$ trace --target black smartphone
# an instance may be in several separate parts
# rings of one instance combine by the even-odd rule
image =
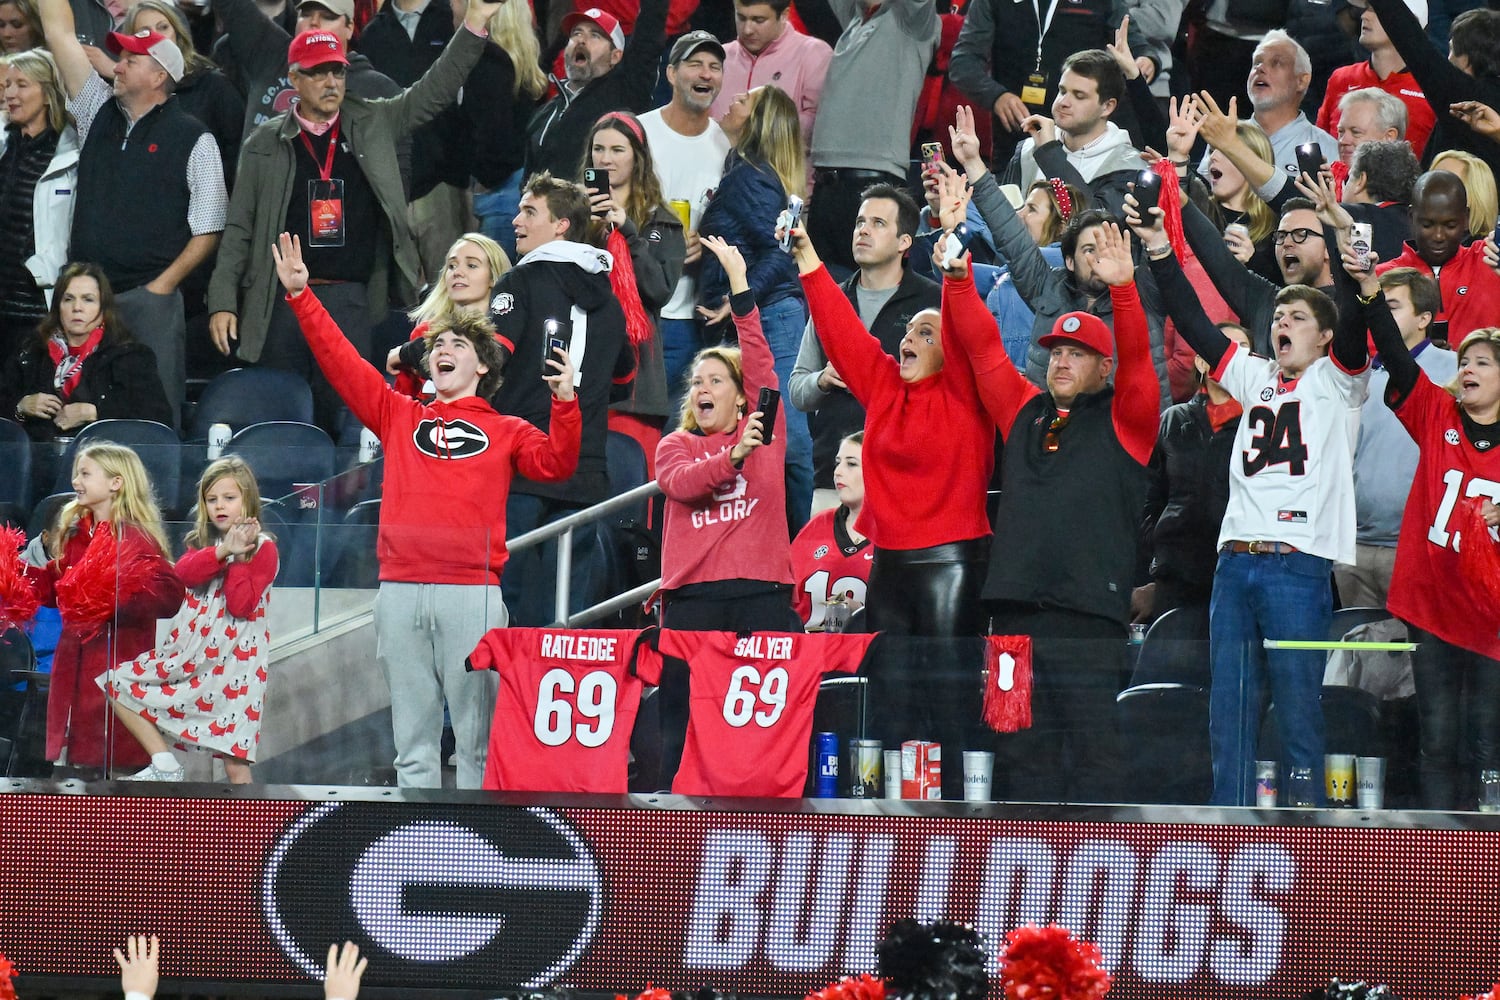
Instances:
[[[766,387],[762,387],[759,392],[757,410],[762,413],[763,443],[767,445],[772,444],[775,424],[779,406],[780,395],[779,391]]]
[[[961,260],[973,239],[973,235],[965,222],[959,222],[948,236],[944,249],[943,268],[949,268]]]
[[[585,185],[592,195],[608,195],[611,189],[609,168],[603,168],[589,167],[584,169],[583,173]]]
[[[1158,206],[1162,180],[1161,175],[1148,168],[1140,171],[1134,182],[1133,193],[1138,205],[1138,212],[1143,222],[1150,226],[1152,220],[1150,210]]]
[[[1325,159],[1321,147],[1315,143],[1307,143],[1296,146],[1296,151],[1299,173],[1305,173],[1316,183],[1320,172],[1325,163]]]
[[[559,359],[555,352],[559,349],[567,350],[567,342],[560,335],[560,324],[555,320],[549,319],[544,323],[545,337],[545,347],[541,363],[542,376],[551,376],[556,374],[557,370],[549,362]]]

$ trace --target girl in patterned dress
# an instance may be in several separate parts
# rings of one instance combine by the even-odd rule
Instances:
[[[189,591],[161,646],[122,665],[113,675],[99,678],[120,721],[152,756],[151,765],[132,777],[139,780],[182,780],[183,769],[167,745],[206,748],[224,761],[227,776],[232,783],[249,783],[259,738],[269,645],[267,607],[279,560],[273,538],[259,529],[260,494],[250,467],[237,456],[227,455],[209,464],[199,481],[196,525],[185,541],[189,549],[176,564],[177,572]]]

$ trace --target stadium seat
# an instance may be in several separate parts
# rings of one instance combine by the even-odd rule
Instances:
[[[204,389],[195,409],[189,430],[188,441],[205,442],[212,424],[225,423],[236,433],[254,424],[269,421],[312,422],[312,395],[307,382],[295,373],[269,368],[236,368],[215,377]]]
[[[325,431],[309,423],[289,421],[269,421],[254,424],[241,430],[231,438],[229,450],[242,457],[254,470],[262,498],[286,498],[296,491],[297,486],[321,483],[332,477],[335,471],[335,446]]]
[[[0,420],[0,467],[7,470],[5,475],[0,477],[0,520],[24,527],[29,514],[32,495],[32,443],[24,428],[12,420]]]
[[[1367,691],[1345,685],[1323,685],[1321,695],[1325,732],[1325,752],[1351,754],[1359,756],[1388,756],[1382,721],[1381,701]],[[1280,736],[1277,726],[1277,706],[1273,703],[1267,712],[1261,728],[1257,754],[1259,759],[1283,760]]]
[[[1201,606],[1170,609],[1152,624],[1141,645],[1138,658],[1131,677],[1131,686],[1156,683],[1179,684],[1206,688],[1210,685],[1209,630],[1207,609]]]
[[[1130,750],[1125,772],[1137,776],[1135,786],[1125,788],[1125,797],[1132,802],[1164,804],[1200,804],[1208,801],[1212,791],[1212,767],[1208,725],[1209,697],[1205,687],[1175,683],[1143,683],[1128,688],[1117,695],[1117,709],[1124,743]]]
[[[164,516],[169,519],[177,517],[183,508],[181,501],[182,466],[182,444],[175,430],[160,422],[132,419],[107,419],[88,424],[80,428],[60,461],[52,492],[71,492],[72,471],[75,456],[78,450],[90,443],[106,441],[130,447],[138,454],[149,476]]]
[[[1331,641],[1340,641],[1352,629],[1359,625],[1390,619],[1394,616],[1384,608],[1374,607],[1350,607],[1334,610],[1327,638]]]
[[[373,499],[360,502],[350,509],[337,529],[324,532],[323,538],[322,579],[325,586],[343,588],[375,588],[378,584],[378,564],[376,549],[381,500]]]
[[[11,628],[0,634],[0,746],[0,758],[4,758],[4,777],[34,776],[46,773],[51,768],[45,759],[45,721],[48,674],[37,671],[34,652],[28,636],[21,629]]]

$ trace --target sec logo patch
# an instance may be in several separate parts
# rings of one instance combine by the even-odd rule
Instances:
[[[1445,431],[1444,436],[1445,443],[1456,447],[1460,442],[1460,438],[1457,429],[1450,428]]]

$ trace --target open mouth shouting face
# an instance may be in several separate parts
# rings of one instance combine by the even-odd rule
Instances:
[[[695,366],[689,382],[687,403],[692,409],[698,428],[706,434],[722,433],[734,429],[746,405],[746,399],[728,364],[716,357],[705,357]]]
[[[940,314],[934,310],[924,310],[914,315],[898,348],[899,375],[906,383],[914,383],[942,370],[944,356],[940,332]]]
[[[489,368],[479,360],[473,344],[465,337],[451,331],[444,331],[433,340],[428,357],[429,374],[438,398],[447,401],[476,393],[481,375],[488,374]]]
[[[1472,343],[1465,349],[1459,361],[1458,386],[1459,403],[1480,423],[1494,423],[1500,407],[1500,355],[1496,355],[1500,349],[1492,342]]]

